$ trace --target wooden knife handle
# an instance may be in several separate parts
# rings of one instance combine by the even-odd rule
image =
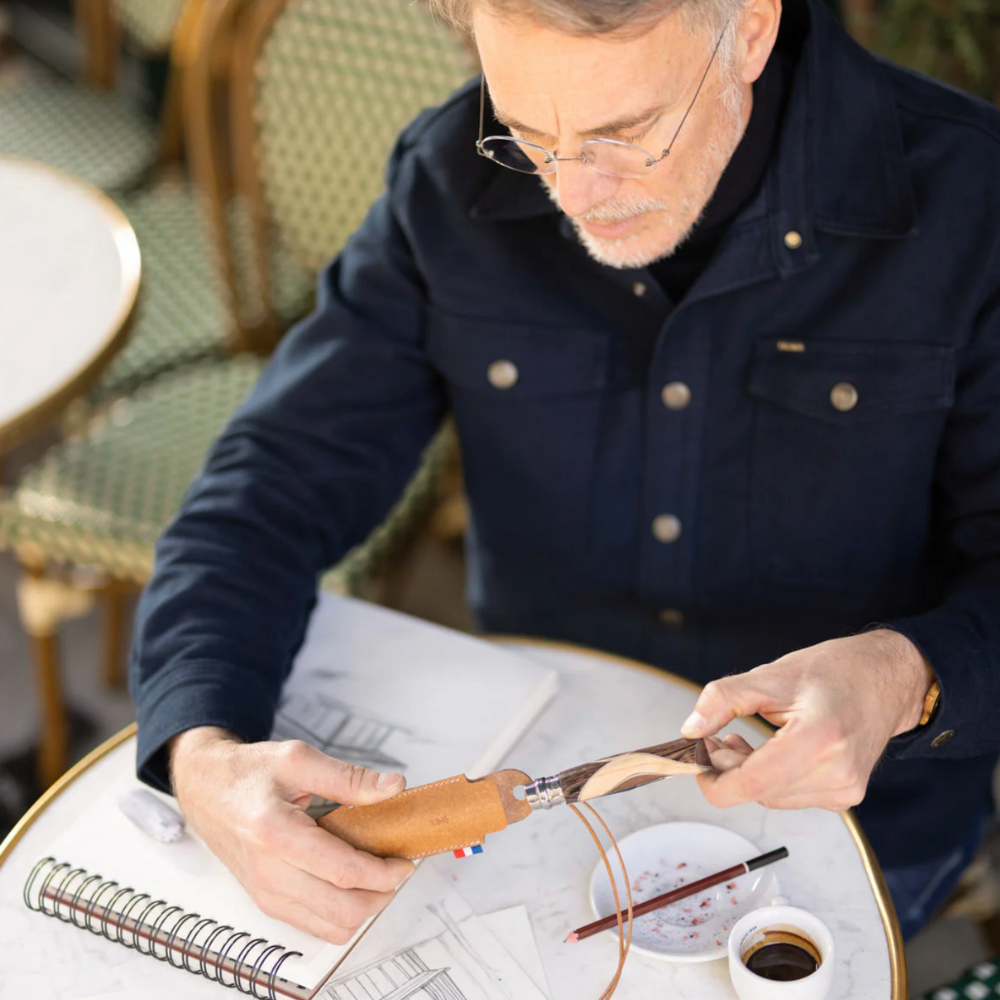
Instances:
[[[519,771],[505,770],[472,781],[461,775],[406,790],[394,798],[367,806],[341,806],[317,820],[321,827],[360,850],[381,857],[401,857],[413,860],[481,844],[488,833],[496,832],[530,814],[529,804],[513,798],[513,787],[530,783],[529,776]]]

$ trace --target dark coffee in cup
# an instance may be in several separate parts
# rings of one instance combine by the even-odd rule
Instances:
[[[751,945],[741,956],[743,962],[750,971],[762,978],[774,981],[792,981],[802,979],[814,973],[820,967],[821,959],[819,950],[813,942],[805,936],[783,929],[768,929],[756,936]]]

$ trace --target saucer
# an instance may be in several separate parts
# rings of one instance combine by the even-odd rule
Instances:
[[[778,893],[778,881],[770,866],[734,878],[634,920],[631,948],[655,958],[678,962],[699,962],[725,958],[730,930],[743,915],[768,904]],[[763,854],[763,850],[732,831],[708,823],[674,822],[641,829],[618,842],[632,884],[633,905]],[[595,867],[590,883],[590,902],[598,918],[615,912],[614,899],[603,860]],[[623,909],[627,902],[618,872],[619,896]],[[618,867],[612,852],[612,870]]]

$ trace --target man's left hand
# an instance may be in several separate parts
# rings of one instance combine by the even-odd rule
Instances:
[[[921,717],[924,698],[935,675],[916,647],[900,633],[882,629],[805,648],[748,672],[716,680],[706,685],[681,733],[687,738],[708,737],[712,761],[720,773],[701,774],[698,779],[707,800],[722,808],[753,801],[770,808],[824,808],[840,812],[862,801],[872,771],[890,739],[915,727]],[[729,734],[723,741],[711,738],[733,719],[759,714],[778,728],[776,735],[756,751],[741,737]]]

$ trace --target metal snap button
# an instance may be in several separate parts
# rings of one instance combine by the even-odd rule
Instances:
[[[673,628],[681,628],[684,624],[684,616],[682,612],[676,609],[668,608],[659,612],[658,617],[660,622],[666,626]]]
[[[643,297],[647,290],[647,285],[642,282],[635,282],[632,287],[634,295],[638,297]]]
[[[673,410],[681,410],[685,408],[690,404],[692,397],[692,393],[689,387],[683,382],[671,382],[664,386],[661,395],[662,401],[667,408]]]
[[[676,516],[668,514],[663,514],[656,517],[653,522],[652,528],[654,536],[657,540],[663,543],[673,543],[679,538],[682,532],[682,525],[680,520]]]
[[[831,391],[830,396],[830,400],[835,409],[842,412],[846,412],[852,410],[857,404],[859,399],[859,395],[855,386],[847,382],[840,382],[835,385]]]
[[[793,230],[786,233],[784,237],[784,242],[787,248],[793,250],[799,249],[803,244],[803,238],[799,232]]]
[[[487,373],[487,378],[491,385],[498,389],[504,390],[512,388],[519,380],[519,372],[517,366],[509,360],[498,360],[490,364]]]

